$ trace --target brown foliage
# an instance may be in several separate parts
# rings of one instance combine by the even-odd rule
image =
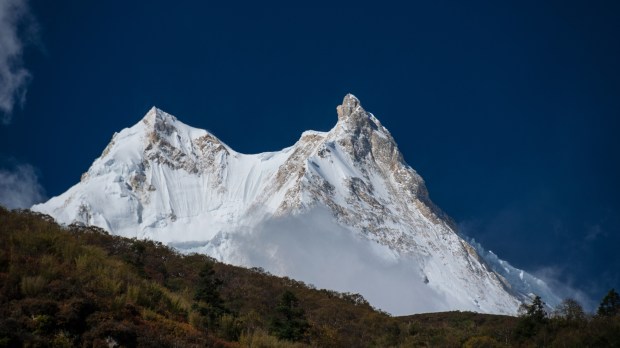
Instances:
[[[586,345],[606,347],[619,346],[620,320],[616,317],[584,318],[571,302],[567,318],[551,318],[534,338],[516,337],[515,330],[520,318],[463,312],[435,313],[394,318],[371,307],[360,295],[317,289],[312,286],[292,279],[273,276],[259,268],[247,269],[220,263],[204,255],[181,255],[157,242],[122,238],[110,235],[101,229],[75,225],[67,227],[58,226],[47,216],[27,211],[7,211],[0,206],[0,346],[107,346],[114,343],[125,346],[236,347],[299,347],[307,345],[325,347],[396,347],[527,346],[548,345],[561,347]],[[280,295],[288,290],[294,293],[309,325],[302,343],[281,341],[267,334]],[[199,272],[207,264],[212,266],[221,301],[216,314],[204,299],[197,303],[194,296],[200,280]]]

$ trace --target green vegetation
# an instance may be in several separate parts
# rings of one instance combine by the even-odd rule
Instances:
[[[361,295],[316,289],[312,286],[287,278],[275,277],[258,268],[248,269],[223,264],[203,255],[181,255],[157,242],[115,237],[97,228],[80,226],[60,227],[50,217],[26,211],[10,212],[0,207],[0,347],[144,346],[163,347],[173,346],[182,347],[452,347],[609,347],[620,346],[620,317],[618,313],[618,294],[613,290],[604,298],[597,316],[588,317],[575,300],[567,300],[548,316],[540,299],[525,307],[521,318],[465,312],[434,313],[400,317],[392,317],[371,307]]]
[[[604,316],[609,317],[618,316],[620,313],[620,295],[614,290],[616,289],[611,289],[608,293],[603,299],[599,307],[597,312],[599,316]]]
[[[271,320],[270,329],[270,333],[281,339],[293,341],[301,341],[309,326],[307,322],[303,308],[300,307],[299,301],[292,291],[286,290],[282,295],[278,304],[275,310],[275,315]]]
[[[545,309],[545,304],[539,296],[535,296],[531,304],[523,304],[520,309],[522,314],[521,319],[518,323],[516,330],[518,337],[529,338],[536,336],[540,330],[546,326],[548,319]]]

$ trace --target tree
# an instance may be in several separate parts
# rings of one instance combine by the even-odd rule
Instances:
[[[215,272],[211,263],[205,263],[202,269],[199,273],[199,278],[193,300],[198,302],[191,307],[203,316],[208,320],[202,325],[211,326],[217,326],[217,319],[223,315],[226,311],[219,293],[219,289],[223,282],[215,276]]]
[[[309,326],[307,322],[303,308],[300,307],[297,297],[290,291],[286,290],[282,295],[276,308],[274,317],[271,319],[270,328],[270,333],[281,339],[284,339],[294,341],[298,341],[302,339]]]
[[[544,308],[545,304],[542,300],[540,296],[536,295],[531,304],[529,305],[525,305],[525,316],[538,322],[544,322],[547,318],[547,314]]]
[[[531,304],[522,304],[519,310],[522,314],[519,316],[521,317],[517,325],[515,333],[520,337],[529,338],[535,336],[546,323],[547,321],[547,314],[544,308],[545,304],[542,300],[540,296],[536,295]]]
[[[194,301],[202,301],[211,305],[221,305],[221,300],[219,292],[219,288],[222,284],[222,281],[215,276],[215,271],[210,263],[205,263],[205,264],[199,273],[199,278],[198,282],[194,296]]]
[[[565,320],[566,322],[575,324],[582,323],[586,320],[586,315],[582,307],[575,299],[568,298],[563,300],[561,304],[554,310],[554,315]]]
[[[597,314],[600,316],[612,317],[620,314],[620,295],[614,290],[616,289],[611,289],[601,302],[598,308]]]

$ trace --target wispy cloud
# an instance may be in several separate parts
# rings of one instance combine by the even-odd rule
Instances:
[[[590,242],[595,241],[601,237],[606,237],[607,235],[606,231],[603,230],[600,224],[596,224],[592,225],[588,225],[586,229],[585,241]]]
[[[37,203],[42,202],[45,198],[44,190],[39,181],[35,168],[28,164],[19,164],[8,170],[4,169],[0,169],[0,205],[10,209],[23,208],[28,208]]]
[[[238,231],[229,234],[223,233],[210,241],[205,248],[188,249],[179,244],[175,246],[188,252],[196,251],[205,252],[223,261],[244,266],[259,266],[276,275],[287,276],[310,283],[320,288],[326,288],[338,291],[360,293],[374,306],[396,315],[445,310],[449,308],[460,308],[456,300],[452,301],[444,293],[425,283],[421,268],[415,259],[400,259],[389,248],[370,241],[359,238],[351,231],[337,223],[329,212],[319,207],[303,214],[268,219],[246,231]]]
[[[527,233],[532,224],[528,222],[527,212],[522,212],[515,208],[508,208],[500,211],[497,215],[487,219],[470,220],[459,222],[459,231],[475,246],[478,251],[495,270],[502,274],[502,269],[497,267],[495,262],[489,258],[489,253],[482,246],[468,237],[479,236],[483,239],[491,240],[505,249],[495,251],[500,255],[490,254],[492,256],[503,258],[503,251],[518,250],[514,255],[519,256],[521,265],[526,272],[543,281],[558,303],[553,303],[540,287],[534,287],[529,291],[540,296],[551,306],[557,305],[563,299],[570,298],[578,301],[588,312],[594,312],[596,303],[591,294],[599,292],[600,287],[587,278],[580,279],[576,276],[580,271],[574,268],[583,267],[579,262],[575,262],[572,269],[569,265],[573,263],[566,261],[565,257],[560,255],[560,251],[570,246],[571,254],[576,257],[580,254],[574,251],[580,248],[590,248],[590,245],[582,243],[580,238],[566,238],[567,235],[575,235],[575,232],[570,232],[565,221],[551,216],[547,217],[547,235],[532,236],[525,240],[529,241],[529,249],[524,248],[522,244],[516,244],[519,232]],[[584,239],[589,243],[606,234],[599,225],[590,225],[587,229]],[[534,258],[534,253],[544,252],[547,245],[554,245],[551,252],[538,257],[537,262],[527,263],[524,258]],[[529,280],[523,284],[536,285],[533,281]],[[562,266],[557,262],[566,262],[566,266]],[[500,261],[505,265],[511,266],[504,261]],[[512,279],[513,284],[519,279]],[[508,279],[510,275],[503,274]],[[546,230],[540,229],[541,233]],[[590,261],[585,259],[581,262]],[[506,241],[497,240],[501,238]]]
[[[539,269],[534,272],[535,276],[541,279],[554,290],[557,295],[563,299],[570,298],[576,300],[583,306],[586,311],[594,312],[596,308],[596,301],[593,299],[585,292],[579,289],[574,286],[575,281],[573,279],[567,278],[567,272],[565,268],[557,266],[547,266]],[[584,286],[584,284],[580,284],[580,288]]]
[[[13,115],[14,108],[17,106],[21,107],[25,101],[27,88],[28,84],[31,79],[31,73],[25,68],[23,63],[24,35],[33,33],[35,27],[33,18],[30,12],[27,0],[2,0],[0,3],[0,121],[4,124],[10,123]]]

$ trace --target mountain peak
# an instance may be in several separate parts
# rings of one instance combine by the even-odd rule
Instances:
[[[160,117],[163,112],[164,111],[160,109],[155,106],[152,106],[147,112],[143,118],[143,120],[147,120],[155,118]]]
[[[320,286],[362,293],[379,306],[400,314],[432,310],[472,310],[496,313],[514,314],[523,298],[529,293],[547,293],[542,282],[524,273],[510,270],[500,261],[485,263],[473,246],[459,236],[450,220],[430,201],[423,179],[405,162],[391,134],[371,113],[364,110],[355,95],[347,94],[338,109],[338,123],[328,132],[305,132],[296,144],[280,151],[249,155],[237,153],[205,130],[192,127],[156,107],[152,107],[138,124],[117,133],[80,182],[61,195],[31,209],[51,215],[60,222],[95,225],[122,236],[152,239],[174,245],[185,252],[203,252],[228,262],[253,266],[267,266],[270,271],[311,282]],[[343,283],[337,283],[319,267],[307,267],[311,262],[332,255],[336,261],[325,261],[326,265],[342,266],[334,274],[352,274],[347,265],[357,264],[359,260],[376,260],[365,263],[377,271],[366,272],[366,267],[353,267],[364,272],[343,278]],[[373,283],[399,284],[383,288],[379,293],[367,287],[368,279]],[[385,272],[386,260],[393,260],[400,272]],[[342,255],[348,255],[341,246],[351,247],[351,262],[342,262]],[[335,243],[333,251],[326,251],[324,246]],[[312,233],[297,229],[307,225]],[[560,302],[546,296],[546,303]],[[393,298],[403,298],[396,305]],[[355,240],[343,239],[350,234]]]
[[[145,124],[153,126],[157,125],[157,124],[177,121],[176,117],[173,116],[160,109],[155,106],[152,106],[143,118],[142,120]]]
[[[338,117],[339,121],[343,121],[347,120],[353,116],[361,115],[365,115],[365,112],[361,106],[359,99],[354,96],[355,95],[348,93],[344,98],[342,104],[337,107]]]

